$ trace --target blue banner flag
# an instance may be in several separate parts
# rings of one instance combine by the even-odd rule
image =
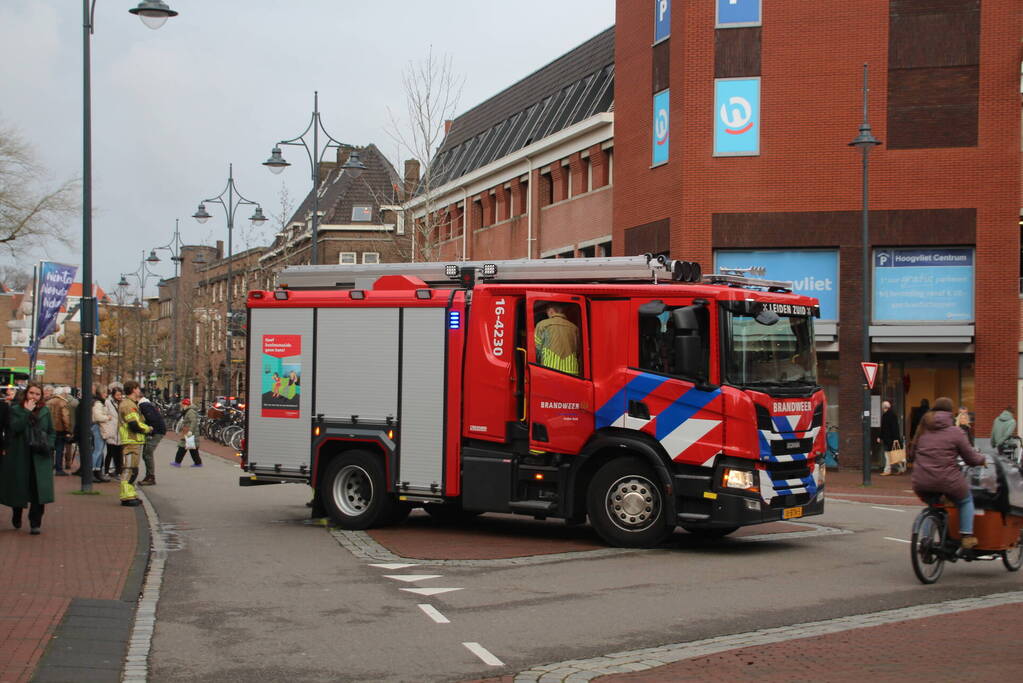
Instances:
[[[760,77],[755,78],[719,79],[715,81],[715,105],[714,156],[755,156],[759,154],[760,114]]]
[[[669,160],[670,104],[670,95],[669,90],[665,90],[653,96],[652,165],[657,165],[665,163]]]
[[[57,315],[66,302],[68,292],[77,271],[77,266],[73,266],[50,262],[41,262],[38,298],[36,309],[35,338],[28,351],[30,359],[30,366],[34,366],[35,360],[41,341],[56,330],[57,322]]]

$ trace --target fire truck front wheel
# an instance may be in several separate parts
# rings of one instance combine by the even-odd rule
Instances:
[[[334,522],[343,528],[351,530],[361,530],[388,523],[392,518],[396,502],[391,494],[386,491],[384,469],[379,457],[367,451],[351,450],[338,455],[330,461],[320,483],[322,500],[328,514]]]
[[[664,521],[663,491],[656,481],[656,475],[648,464],[639,457],[628,457],[613,460],[603,465],[597,472],[591,482],[587,494],[587,509],[591,524],[604,541],[614,546],[625,547],[652,547],[661,542],[672,530]]]

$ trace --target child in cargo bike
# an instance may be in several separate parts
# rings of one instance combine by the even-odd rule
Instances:
[[[922,417],[909,449],[910,459],[915,461],[911,482],[915,494],[925,499],[928,494],[943,494],[955,503],[959,512],[959,521],[962,547],[967,550],[976,547],[978,538],[972,533],[975,508],[969,485],[958,464],[959,456],[970,466],[984,465],[986,459],[971,446],[965,433],[955,425],[952,413],[953,404],[950,398],[942,397],[936,400],[932,409]]]

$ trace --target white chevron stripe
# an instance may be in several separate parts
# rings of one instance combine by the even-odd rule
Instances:
[[[702,438],[722,421],[690,418],[691,419],[685,421],[672,432],[660,440],[670,457],[674,459]]]

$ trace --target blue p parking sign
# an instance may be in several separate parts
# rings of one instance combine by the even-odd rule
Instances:
[[[732,28],[746,26],[761,26],[761,0],[716,0],[717,8],[717,17],[716,28]]]

